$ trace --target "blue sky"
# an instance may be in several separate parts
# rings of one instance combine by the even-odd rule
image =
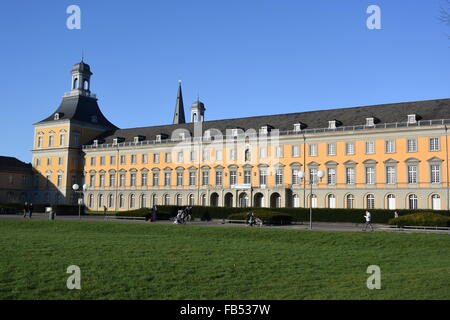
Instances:
[[[0,85],[1,90],[0,155],[14,156],[24,161],[30,162],[33,134],[32,124],[50,115],[60,104],[62,94],[70,89],[70,69],[81,57],[82,50],[94,74],[91,83],[91,91],[97,94],[102,111],[113,123],[122,128],[167,124],[171,122],[175,104],[178,80],[182,78],[186,114],[198,93],[206,106],[206,120],[397,102],[445,98],[450,98],[450,40],[446,37],[450,30],[438,20],[441,0],[309,0],[135,0],[121,1],[99,0],[44,0],[40,1],[10,0],[0,3],[1,68]],[[366,27],[367,7],[374,4],[381,8],[382,30],[370,30]],[[73,3],[81,7],[81,30],[68,30],[66,8]]]

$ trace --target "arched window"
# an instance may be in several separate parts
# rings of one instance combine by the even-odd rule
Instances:
[[[103,208],[104,204],[104,199],[103,194],[100,194],[98,198],[98,206],[99,208]]]
[[[396,199],[394,194],[389,194],[387,197],[387,206],[388,210],[395,210],[396,208]]]
[[[158,205],[158,201],[157,196],[158,195],[154,194],[152,196],[152,206]]]
[[[194,195],[192,194],[190,194],[188,198],[188,202],[189,206],[193,206],[194,204]]]
[[[124,198],[123,194],[120,194],[119,197],[119,208],[124,208]]]
[[[244,158],[246,162],[251,161],[251,153],[249,149],[246,149],[245,151]]]
[[[300,206],[300,199],[298,195],[296,194],[294,194],[293,197],[293,207],[295,208],[299,208]]]
[[[201,199],[201,204],[202,206],[206,206],[206,194],[202,194]]]
[[[84,80],[83,83],[83,89],[85,90],[89,90],[89,82],[86,80]]]
[[[111,193],[108,198],[108,206],[109,208],[113,208],[114,206],[114,197]]]
[[[94,196],[91,194],[90,193],[88,200],[88,206],[89,208],[93,208],[94,204]]]
[[[170,197],[167,193],[165,196],[164,194],[164,205],[170,205]]]
[[[178,206],[182,206],[182,196],[181,194],[177,194],[176,197],[176,205]]]
[[[73,82],[73,89],[77,89],[78,87],[78,78],[75,78]]]
[[[408,196],[408,199],[409,209],[413,210],[418,208],[418,199],[416,195],[414,194],[412,194]]]
[[[312,208],[317,208],[318,203],[317,198],[318,197],[314,194],[313,193],[310,197],[310,204]]]
[[[145,208],[147,203],[147,198],[145,194],[144,193],[141,197],[140,202],[140,208]]]
[[[355,199],[354,195],[350,194],[346,196],[346,208],[349,209],[353,209],[354,207],[354,203]]]
[[[328,208],[336,208],[336,198],[334,194],[331,194],[327,196],[327,200]]]
[[[441,210],[442,208],[441,203],[441,199],[439,195],[435,194],[431,196],[431,206],[433,210]]]
[[[375,198],[373,194],[368,194],[366,197],[366,208],[369,209],[374,209],[375,207]]]
[[[131,194],[129,200],[129,208],[131,209],[135,208],[135,195],[133,194]]]

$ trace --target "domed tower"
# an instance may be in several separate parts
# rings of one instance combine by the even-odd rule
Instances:
[[[204,116],[206,108],[205,109],[204,103],[197,99],[197,101],[192,104],[191,107],[191,121],[194,122],[203,122],[204,120]]]
[[[100,109],[96,97],[90,90],[90,80],[92,73],[89,65],[82,61],[73,66],[71,72],[71,90],[65,93],[58,108],[46,118],[34,124],[34,140],[32,153],[35,176],[33,202],[58,203],[76,203],[77,198],[72,189],[73,184],[82,184],[84,172],[83,162],[84,160],[83,145],[105,132],[118,129],[103,114]]]

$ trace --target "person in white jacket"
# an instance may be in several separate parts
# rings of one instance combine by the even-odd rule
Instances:
[[[371,223],[371,215],[369,211],[366,211],[364,218],[365,218],[366,222],[364,226],[363,231],[366,231],[368,226],[370,226],[372,232],[373,231],[374,231],[373,227]]]

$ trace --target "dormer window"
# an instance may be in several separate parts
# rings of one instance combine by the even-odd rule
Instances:
[[[134,137],[134,142],[135,144],[139,143],[139,137],[135,136],[137,137]]]
[[[375,124],[375,119],[372,117],[368,117],[370,118],[366,118],[366,126],[374,126]]]
[[[262,126],[260,130],[260,133],[263,134],[267,134],[269,130],[268,131],[268,126]]]
[[[54,120],[59,120],[60,118],[60,113],[55,113],[54,116]]]
[[[159,134],[157,135],[156,136],[156,140],[157,142],[161,142],[162,136],[163,135]]]
[[[204,136],[206,140],[212,139],[211,138],[211,134],[210,130],[209,130],[205,131],[205,132]]]
[[[412,115],[408,115],[408,124],[413,124],[417,123],[417,115],[415,114],[410,114]]]
[[[332,120],[327,122],[329,123],[328,127],[330,129],[336,129],[337,125],[337,121],[336,120]]]
[[[235,128],[233,129],[232,130],[232,136],[237,137],[238,135],[238,130],[239,129]]]
[[[294,124],[294,131],[297,132],[301,131],[301,123],[298,123]]]
[[[98,147],[99,142],[97,139],[93,141],[93,145],[94,147]]]
[[[92,115],[94,116],[91,116],[91,122],[93,123],[97,123],[98,121],[98,117],[96,115]]]
[[[183,141],[186,139],[186,133],[185,132],[181,132],[179,136],[180,140]]]
[[[113,141],[113,145],[117,145],[118,143],[118,138],[114,138]]]

